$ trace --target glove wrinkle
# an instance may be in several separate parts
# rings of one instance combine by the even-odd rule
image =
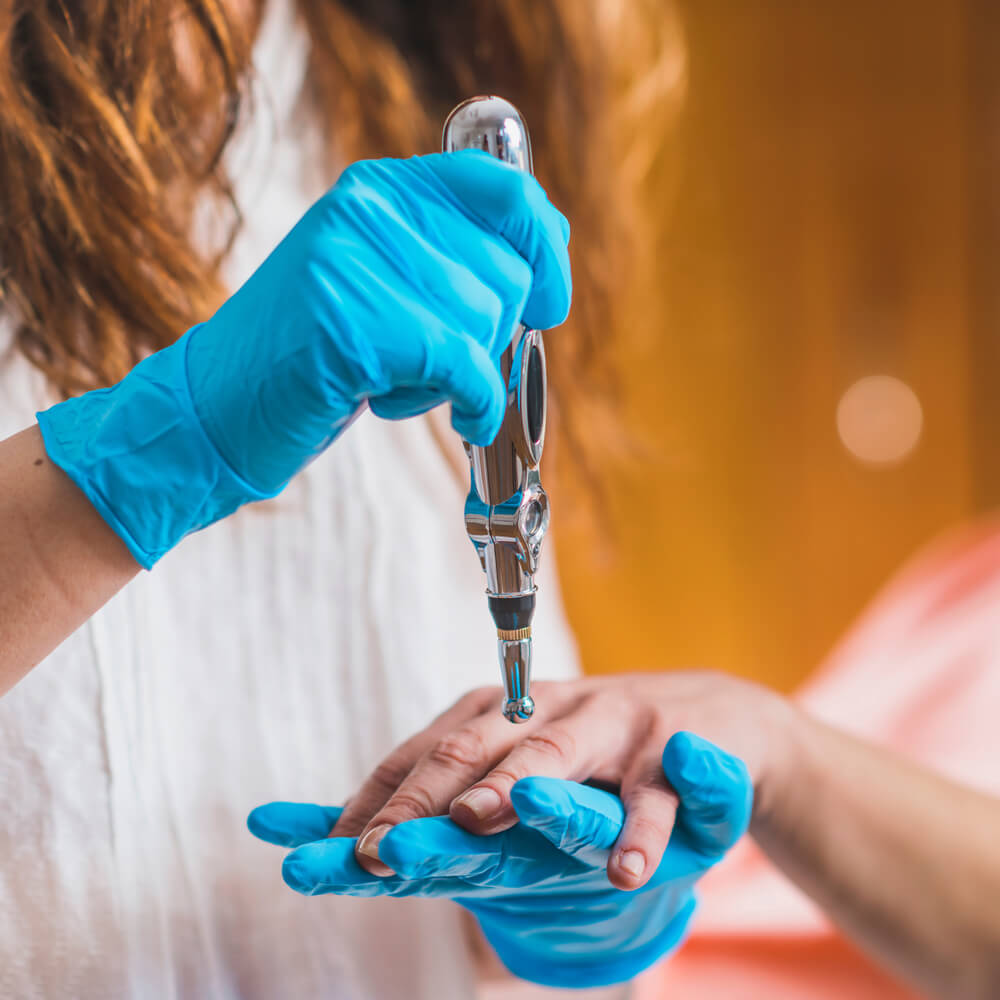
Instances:
[[[349,167],[336,185],[313,205],[252,275],[206,322],[196,325],[175,344],[146,358],[117,386],[68,400],[37,415],[47,450],[147,570],[184,537],[252,502],[275,496],[351,423],[366,400],[382,418],[403,419],[451,401],[454,427],[475,444],[487,444],[502,422],[505,392],[497,362],[522,314],[540,329],[558,325],[568,312],[572,284],[563,219],[535,181],[483,153],[454,153],[399,160],[362,161]]]
[[[652,879],[633,893],[620,890],[608,883],[606,868],[609,851],[622,830],[626,811],[618,797],[600,789],[557,779],[537,777],[518,781],[510,796],[521,821],[503,833],[480,837],[462,830],[447,817],[422,818],[395,826],[380,842],[380,855],[399,875],[382,880],[363,871],[353,855],[355,840],[343,840],[338,848],[310,844],[289,855],[283,871],[287,884],[305,894],[335,892],[352,895],[422,896],[453,899],[472,913],[504,965],[516,976],[554,988],[596,987],[627,981],[681,944],[695,908],[694,886],[745,830],[753,791],[743,764],[708,744],[684,738],[664,753],[665,766],[676,773],[693,755],[703,756],[680,782],[689,794],[699,790],[690,784],[690,775],[704,775],[711,788],[711,801],[726,804],[725,840],[711,827],[701,831],[698,810],[691,811],[687,827],[678,825]]]

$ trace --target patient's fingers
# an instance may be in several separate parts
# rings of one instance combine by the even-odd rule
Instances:
[[[571,711],[542,724],[519,740],[516,746],[481,780],[457,797],[451,804],[450,815],[456,823],[475,833],[486,834],[508,828],[518,820],[510,800],[510,790],[516,782],[531,775],[585,781],[601,773],[619,769],[628,755],[632,741],[631,729],[616,716],[608,699],[583,696]]]
[[[663,742],[660,738],[641,748],[627,769],[622,781],[621,796],[626,812],[624,827],[615,845],[607,866],[609,881],[619,889],[634,890],[645,884],[656,870],[672,834],[679,798],[665,778],[658,747]]]
[[[752,809],[753,787],[744,762],[691,732],[679,731],[672,734],[661,757],[655,751],[663,736],[655,736],[640,750],[623,779],[621,795],[628,816],[608,863],[608,878],[618,889],[638,889],[653,877],[676,830],[683,837],[683,849],[714,861],[733,845],[746,830]],[[674,858],[679,860],[684,854],[680,844]]]
[[[397,787],[387,801],[368,821],[358,840],[358,857],[360,864],[375,875],[388,875],[392,870],[379,861],[378,844],[387,831],[397,824],[416,819],[445,815],[453,798],[484,775],[517,741],[522,728],[514,728],[498,711],[490,711],[440,736]]]
[[[511,725],[499,712],[501,701],[498,689],[488,689],[470,704],[482,709],[474,718],[467,713],[449,711],[427,732],[435,738],[428,746],[425,737],[419,737],[426,750],[405,777],[401,771],[413,761],[412,748],[401,757],[392,756],[379,778],[377,793],[394,784],[393,794],[382,801],[376,813],[370,814],[359,838],[358,857],[361,864],[371,873],[385,875],[391,870],[378,859],[378,845],[385,833],[398,823],[447,813],[453,798],[479,780],[521,741],[579,703],[583,696],[583,685],[539,683],[536,687],[540,708],[531,722],[518,726]],[[507,822],[491,824],[488,830],[464,823],[476,833],[493,832],[514,825],[516,817],[507,802]],[[353,822],[355,801],[345,809],[345,817]],[[338,835],[352,832],[343,820],[336,830]],[[378,796],[374,795],[365,803],[365,807]]]
[[[435,729],[432,727],[398,747],[383,760],[365,780],[358,791],[347,803],[337,824],[330,835],[334,837],[357,837],[365,827],[372,815],[381,809],[410,772],[414,763],[425,750],[427,745],[435,738]]]
[[[488,687],[469,692],[440,716],[428,727],[398,747],[377,766],[358,791],[345,806],[340,818],[330,836],[356,837],[365,829],[371,819],[386,803],[407,777],[419,759],[444,736],[468,720],[479,717],[489,705],[499,704],[502,690],[498,687]]]

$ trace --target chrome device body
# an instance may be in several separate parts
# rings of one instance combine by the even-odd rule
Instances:
[[[544,347],[541,333],[518,324],[510,344],[500,359],[500,372],[507,386],[507,406],[501,430],[492,444],[483,447],[464,442],[471,469],[471,483],[464,514],[465,525],[486,576],[488,605],[497,629],[499,658],[506,696],[502,712],[512,722],[526,722],[535,710],[530,691],[532,647],[531,631],[536,595],[534,579],[543,540],[549,523],[549,500],[538,476],[545,431],[547,385]],[[445,153],[476,147],[521,170],[533,172],[528,131],[518,111],[508,102],[492,95],[467,99],[452,111],[444,125],[442,146]]]

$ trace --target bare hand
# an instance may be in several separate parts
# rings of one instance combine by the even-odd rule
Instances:
[[[483,688],[467,694],[428,727],[395,750],[375,769],[346,807],[331,836],[359,836],[358,862],[374,875],[392,873],[378,858],[377,845],[389,828],[406,820],[446,814],[468,831],[485,835],[505,830],[518,822],[508,794],[518,779],[534,775],[594,782],[616,790],[624,802],[628,817],[608,863],[608,879],[621,890],[641,887],[656,869],[672,833],[678,798],[663,776],[662,755],[670,736],[683,729],[694,732],[745,761],[755,786],[755,815],[767,805],[769,784],[778,777],[789,752],[787,745],[792,705],[769,690],[723,674],[705,671],[590,677],[579,681],[538,683],[534,686],[537,708],[534,718],[522,726],[512,726],[499,714],[500,688]]]

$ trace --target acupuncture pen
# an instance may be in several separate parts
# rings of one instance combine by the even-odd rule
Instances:
[[[464,510],[465,528],[478,554],[487,579],[486,599],[497,630],[498,652],[505,695],[502,712],[511,723],[525,723],[535,712],[530,690],[532,659],[532,624],[536,603],[535,576],[542,543],[550,520],[549,499],[539,480],[539,466],[545,434],[547,391],[545,352],[541,333],[518,322],[510,343],[499,359],[500,373],[507,388],[505,411],[501,429],[491,445],[481,446],[462,440],[471,468],[471,483]],[[529,135],[521,115],[511,103],[497,96],[476,96],[461,103],[449,114],[443,129],[442,146],[444,153],[478,148],[517,169],[533,174]],[[368,407],[365,403],[351,418],[351,424]]]
[[[541,333],[518,323],[509,345],[500,358],[500,373],[507,388],[506,407],[501,430],[491,445],[481,446],[463,441],[471,469],[471,483],[464,510],[465,528],[478,554],[486,577],[488,606],[497,630],[499,658],[505,694],[502,712],[513,724],[528,721],[535,710],[530,691],[532,659],[532,624],[536,603],[535,577],[542,543],[550,520],[549,500],[538,475],[545,433],[547,392],[545,352]],[[529,136],[523,118],[512,104],[496,96],[477,96],[463,102],[452,111],[444,124],[442,146],[444,152],[478,148],[519,170],[533,173]]]

